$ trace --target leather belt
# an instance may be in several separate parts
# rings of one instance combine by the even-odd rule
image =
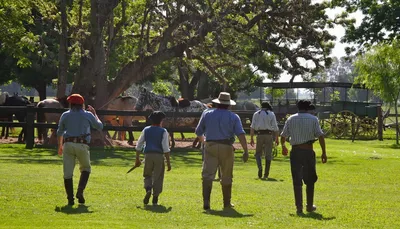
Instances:
[[[292,145],[292,148],[295,149],[303,149],[312,150],[313,148],[313,144],[311,143],[312,144],[308,143],[303,143],[305,144]]]
[[[64,142],[70,142],[77,143],[88,144],[88,142],[86,141],[87,140],[81,137],[68,137],[64,139]]]
[[[265,134],[263,135],[267,134],[271,134],[274,132],[270,130],[258,130],[256,131],[255,131],[257,135],[262,135]]]
[[[206,142],[213,142],[223,144],[230,145],[234,144],[232,142],[232,140],[228,139],[224,139],[220,140],[206,140]]]

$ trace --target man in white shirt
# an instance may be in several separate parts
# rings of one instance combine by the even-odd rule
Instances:
[[[250,133],[251,137],[250,145],[254,147],[254,134],[257,134],[256,143],[256,151],[255,156],[257,164],[258,170],[258,177],[261,178],[262,176],[262,159],[261,161],[262,154],[265,150],[265,164],[264,179],[268,179],[272,158],[273,140],[273,136],[275,139],[275,144],[278,145],[279,143],[278,137],[279,135],[277,121],[275,115],[272,111],[271,105],[267,102],[262,102],[261,106],[262,109],[254,113],[252,120]]]

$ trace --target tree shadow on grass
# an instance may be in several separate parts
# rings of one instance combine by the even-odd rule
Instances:
[[[231,208],[225,208],[227,209],[219,210],[209,210],[202,212],[205,214],[213,215],[222,217],[239,218],[247,217],[251,217],[255,214],[243,214],[236,211],[235,209]]]
[[[289,214],[290,216],[295,217],[308,218],[318,220],[324,221],[333,220],[337,218],[335,217],[325,217],[321,214],[320,213],[310,212],[312,213],[303,214],[305,213],[299,214]]]
[[[172,209],[172,207],[168,207],[168,208],[162,205],[145,205],[144,207],[138,206],[136,207],[143,210],[150,211],[156,213],[169,213]]]
[[[271,177],[267,178],[263,178],[259,179],[262,181],[271,182],[282,182],[285,180],[281,179],[278,179],[280,180],[273,178],[269,178]]]
[[[89,210],[89,206],[83,205],[78,205],[78,207],[74,208],[74,207],[70,205],[66,205],[61,207],[57,206],[55,207],[55,211],[57,212],[61,212],[67,214],[80,214],[89,213],[93,213],[93,211]]]

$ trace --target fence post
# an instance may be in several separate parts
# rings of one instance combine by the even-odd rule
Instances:
[[[28,106],[27,104],[27,112],[25,129],[25,133],[26,149],[32,149],[34,145],[34,121],[35,113],[34,106],[33,104],[29,104]]]
[[[378,139],[381,141],[383,141],[383,118],[382,109],[381,105],[379,105],[377,106],[378,122]]]

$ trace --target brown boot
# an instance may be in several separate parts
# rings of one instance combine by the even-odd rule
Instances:
[[[90,172],[84,171],[83,171],[82,170],[81,174],[77,192],[76,197],[77,198],[79,203],[82,204],[86,203],[85,202],[85,199],[83,195],[83,192],[86,187],[89,178]]]
[[[222,189],[223,197],[224,208],[233,208],[234,206],[231,202],[231,196],[232,188],[232,184],[228,184],[230,185],[222,185]]]
[[[74,205],[74,201],[73,186],[73,180],[72,178],[70,179],[64,179],[64,185],[67,196],[68,201],[68,205]]]
[[[209,210],[210,208],[210,197],[212,189],[212,185],[213,181],[203,180],[202,185],[203,204],[203,209],[205,210]]]
[[[314,184],[310,184],[312,185],[306,185],[306,193],[307,203],[306,208],[307,212],[312,212],[316,211],[317,208],[314,204],[313,206],[314,192]]]
[[[303,201],[302,192],[302,188],[301,184],[300,186],[295,185],[297,186],[294,186],[294,195],[295,199],[296,213],[298,214],[302,214],[303,212]]]

